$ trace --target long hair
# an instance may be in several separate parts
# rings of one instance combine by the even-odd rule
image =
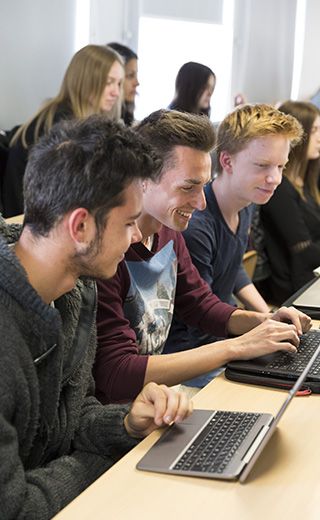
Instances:
[[[209,77],[213,76],[215,84],[216,80],[216,77],[213,71],[208,67],[202,64],[195,62],[187,62],[182,66],[178,72],[175,83],[175,96],[168,108],[191,113],[200,113],[209,116],[210,114],[210,107],[207,109],[199,110],[198,105],[201,96],[206,88]]]
[[[310,137],[312,131],[312,127],[316,117],[320,116],[320,110],[310,102],[294,101],[289,100],[279,106],[279,110],[287,114],[294,116],[301,124],[303,128],[304,134],[302,141],[296,147],[291,150],[284,174],[290,181],[303,199],[305,198],[303,186],[306,186],[314,200],[320,205],[320,194],[318,186],[320,163],[320,158],[316,159],[308,159],[307,154]]]
[[[27,148],[26,133],[31,123],[36,120],[34,135],[34,142],[39,139],[40,132],[48,133],[53,124],[54,118],[57,111],[61,106],[69,110],[74,118],[78,119],[88,117],[89,115],[101,113],[99,105],[102,93],[105,87],[108,74],[114,62],[117,61],[123,66],[123,61],[120,55],[115,51],[109,47],[96,45],[87,45],[78,51],[73,57],[66,71],[61,85],[60,90],[56,96],[45,103],[35,115],[21,127],[12,140],[13,145],[21,135],[23,145]],[[119,98],[112,109],[107,114],[108,118],[115,120],[119,120],[121,109],[121,99]]]

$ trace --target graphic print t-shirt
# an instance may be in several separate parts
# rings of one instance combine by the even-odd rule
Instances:
[[[173,245],[173,241],[171,239],[160,251],[147,261],[136,262],[132,261],[126,261],[127,268],[130,276],[130,286],[124,304],[124,313],[135,331],[139,348],[141,354],[161,354],[170,328],[173,314],[177,275],[177,260]]]

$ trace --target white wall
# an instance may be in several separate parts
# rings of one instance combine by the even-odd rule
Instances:
[[[318,90],[320,86],[320,54],[319,50],[320,34],[320,0],[307,0],[306,19],[306,26],[302,66],[299,93],[299,98],[304,99],[308,98]]]
[[[123,41],[124,37],[126,13],[126,0],[91,0],[90,25],[90,43],[102,45],[112,41]]]
[[[56,94],[61,82],[65,69],[74,51],[75,0],[0,0],[0,128],[10,128],[14,125],[23,122],[31,116],[45,99]]]
[[[75,17],[77,0],[0,0],[0,128],[8,128],[25,121],[34,113],[45,99],[56,94],[61,83],[64,72],[75,50]],[[267,101],[271,102],[289,97],[291,89],[292,54],[294,31],[294,16],[296,0],[236,0],[236,29],[234,47],[233,91],[244,91],[250,101]],[[103,44],[111,40],[117,40],[128,44],[135,48],[137,39],[136,30],[139,7],[147,5],[147,1],[137,0],[91,0],[90,43]],[[320,85],[320,56],[318,46],[319,38],[320,4],[319,0],[307,0],[306,27],[303,64],[299,97],[304,98],[313,93]],[[186,3],[196,0],[179,0],[181,7]],[[177,0],[161,0],[173,3]]]
[[[249,102],[264,102],[273,103],[290,97],[292,80],[296,0],[236,0],[235,9],[235,21],[233,67],[232,92],[244,92]]]

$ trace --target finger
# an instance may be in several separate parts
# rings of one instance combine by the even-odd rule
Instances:
[[[303,332],[306,332],[312,328],[312,320],[310,317],[303,313],[300,313],[300,320]]]
[[[160,385],[161,390],[162,390],[165,397],[165,402],[166,406],[163,410],[163,406],[159,407],[160,408],[155,408],[155,423],[159,425],[164,424],[162,423],[168,424],[172,423],[176,416],[178,408],[179,410],[180,393],[175,392],[174,390],[169,388],[165,385]]]
[[[296,353],[297,351],[297,347],[290,342],[282,341],[283,342],[279,343],[279,350],[286,351],[292,353]]]
[[[154,422],[159,426],[163,424],[163,418],[166,413],[167,407],[168,393],[165,389],[169,390],[169,395],[175,391],[169,389],[164,385],[158,385],[154,383],[148,383],[143,390],[144,398],[150,403],[152,403],[152,407],[149,408],[150,413],[150,417],[154,417]]]
[[[289,343],[295,347],[299,347],[300,340],[299,336],[295,330],[290,329],[290,330],[278,332],[274,335],[274,339],[278,342],[284,342]]]
[[[178,407],[174,421],[178,423],[182,421],[192,413],[193,409],[193,402],[188,398],[186,393],[182,392],[178,393],[179,400]]]

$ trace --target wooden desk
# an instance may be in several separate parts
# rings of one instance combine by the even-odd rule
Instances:
[[[119,520],[195,520],[200,519],[231,520],[276,520],[286,518],[293,520],[319,520],[320,513],[320,394],[294,398],[279,425],[278,429],[260,457],[248,480],[245,484],[190,477],[183,477],[144,472],[135,469],[136,464],[147,450],[159,436],[159,432],[154,432],[108,471],[56,516],[56,520],[106,519]],[[196,408],[214,408],[275,413],[286,396],[283,391],[229,382],[221,375],[195,396],[193,400]]]
[[[24,215],[23,214],[8,218],[5,219],[7,223],[13,223],[22,224],[23,222]]]

